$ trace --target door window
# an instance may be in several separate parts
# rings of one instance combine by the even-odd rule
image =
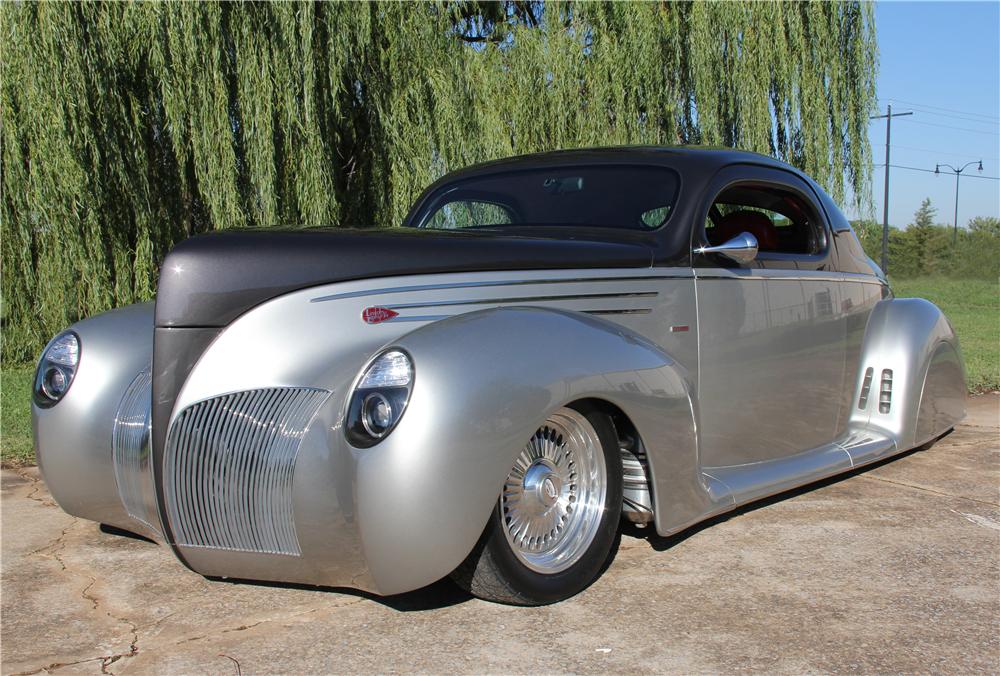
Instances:
[[[793,192],[769,186],[749,185],[738,185],[726,189],[716,199],[711,208],[705,223],[705,234],[710,245],[718,245],[744,232],[754,235],[758,242],[758,250],[762,253],[813,255],[822,253],[826,247],[825,231],[814,207]]]

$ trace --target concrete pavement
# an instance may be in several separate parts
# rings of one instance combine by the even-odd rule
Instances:
[[[34,469],[2,472],[2,625],[0,631],[0,667],[4,674],[57,673],[490,672],[709,672],[752,670],[785,672],[1000,672],[1000,396],[988,395],[971,400],[971,415],[954,433],[927,450],[775,499],[666,539],[629,530],[613,565],[589,590],[566,602],[542,608],[508,608],[471,599],[445,581],[414,593],[383,599],[349,591],[207,580],[185,569],[167,549],[143,540],[102,532],[96,524],[69,517],[54,505]]]

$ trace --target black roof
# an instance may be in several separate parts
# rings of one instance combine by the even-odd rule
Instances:
[[[646,164],[670,167],[683,173],[687,181],[707,180],[721,168],[728,165],[751,163],[790,171],[811,183],[809,177],[790,165],[767,155],[724,147],[715,147],[691,145],[683,146],[665,146],[638,145],[632,146],[598,147],[550,151],[521,155],[474,164],[448,173],[427,187],[415,201],[403,223],[409,224],[428,197],[442,186],[459,180],[498,172],[573,165],[618,164]]]
[[[451,172],[435,183],[435,186],[461,178],[510,169],[520,169],[564,165],[618,163],[660,164],[677,168],[691,169],[716,170],[726,165],[749,162],[793,171],[798,174],[798,170],[784,162],[763,154],[724,147],[696,146],[663,146],[637,145],[627,146],[584,148],[550,151],[520,155],[476,164]]]

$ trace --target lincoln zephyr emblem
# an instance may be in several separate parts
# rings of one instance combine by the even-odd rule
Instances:
[[[392,319],[398,316],[398,312],[392,310],[384,307],[368,307],[363,310],[362,315],[362,319],[368,324],[378,324]]]

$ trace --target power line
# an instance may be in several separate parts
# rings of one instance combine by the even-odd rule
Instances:
[[[947,119],[951,119],[969,123],[996,126],[1000,123],[1000,119],[990,120],[952,113],[935,112],[935,111],[921,109],[919,106],[911,106],[918,112],[924,115],[928,115]]]
[[[995,121],[1000,121],[1000,117],[991,115],[972,112],[920,103],[894,98],[887,98],[887,100],[907,104],[913,106],[943,111],[984,118]]]
[[[969,154],[955,153],[948,151],[923,148],[910,146],[896,143],[892,147],[906,149],[913,151],[939,155],[948,155],[952,157],[966,158],[970,159],[974,157],[979,158],[997,161],[1000,161],[1000,157],[991,157]]]
[[[939,173],[932,170],[908,166],[904,165],[890,164],[890,167],[895,168],[915,171],[933,174]],[[1000,181],[1000,177],[986,176],[975,174],[968,174],[967,178],[983,179]],[[872,164],[873,168],[880,168],[885,166],[884,162],[879,164]]]
[[[966,128],[936,123],[916,121],[917,120],[911,120],[912,123],[928,126],[938,127],[962,131],[987,135],[1000,136],[1000,133],[975,129]]]

